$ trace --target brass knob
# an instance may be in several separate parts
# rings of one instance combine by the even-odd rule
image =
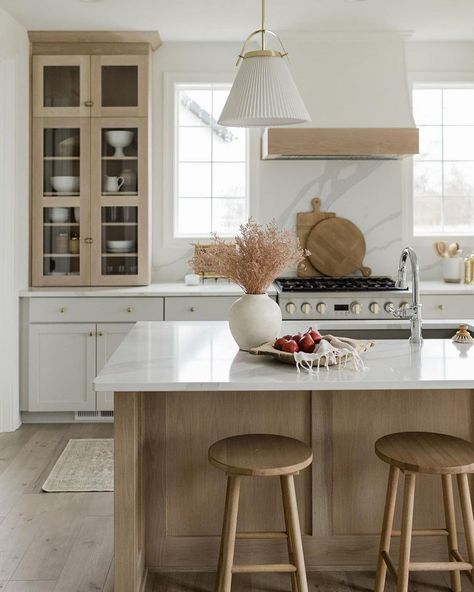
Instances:
[[[91,107],[93,106],[93,102],[92,100],[88,100],[84,102],[84,105],[87,107]]]
[[[439,310],[445,310],[445,305],[443,304],[439,304],[438,307]]]
[[[94,334],[91,330],[89,333],[90,338],[91,336],[92,338]]]
[[[130,306],[127,307],[127,312],[130,313],[133,311],[132,307]]]
[[[61,307],[59,310],[60,313],[64,313],[66,312],[66,308],[65,307]]]
[[[87,237],[85,238],[84,239],[84,243],[89,244],[91,244],[93,241],[92,237]]]
[[[190,312],[195,312],[195,307],[193,306],[189,308]]]
[[[102,333],[101,331],[96,334],[100,337],[104,336],[103,335],[103,331]]]

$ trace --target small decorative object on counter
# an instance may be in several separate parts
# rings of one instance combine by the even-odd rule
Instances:
[[[470,284],[474,284],[474,252],[472,253],[471,254],[469,259],[470,263]]]
[[[200,284],[201,282],[201,276],[193,273],[194,274],[186,274],[184,279],[185,281],[185,285],[190,286],[196,286]]]
[[[69,252],[72,254],[79,254],[80,250],[80,243],[78,234],[75,232],[73,232],[70,239],[69,244]]]
[[[462,280],[464,272],[464,261],[462,257],[462,252],[459,250],[457,255],[443,258],[442,263],[443,274],[443,278],[446,283],[460,283]]]
[[[468,325],[464,324],[463,324],[461,325],[460,325],[459,329],[454,336],[453,335],[452,341],[458,343],[467,343],[472,344],[474,340],[473,339],[469,331],[468,330]]]
[[[247,351],[277,337],[281,327],[282,315],[278,304],[267,295],[266,291],[274,280],[289,266],[298,264],[308,253],[301,248],[298,238],[288,230],[279,230],[274,220],[264,227],[251,220],[240,226],[240,233],[231,244],[213,234],[214,242],[210,248],[203,249],[195,248],[195,254],[191,262],[194,271],[211,269],[217,274],[229,278],[244,290],[245,294],[232,305],[229,315],[229,328],[240,349]]]
[[[471,273],[471,267],[470,256],[469,256],[464,259],[464,283],[466,284],[470,284],[472,280]]]
[[[58,254],[65,254],[69,253],[69,240],[68,233],[64,232],[59,232],[56,238],[55,245],[55,252]]]

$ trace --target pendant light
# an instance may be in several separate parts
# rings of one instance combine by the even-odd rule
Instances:
[[[274,32],[265,29],[265,0],[262,0],[262,24],[260,29],[250,34],[245,41],[238,58],[237,65],[241,64],[220,117],[219,124],[231,127],[264,127],[288,125],[310,121],[310,117],[293,79],[286,59],[287,53],[280,38]],[[256,35],[261,36],[261,50],[245,52],[247,43]],[[266,49],[266,35],[270,35],[278,40],[282,51]]]

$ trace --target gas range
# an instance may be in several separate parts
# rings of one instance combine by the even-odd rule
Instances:
[[[407,290],[397,288],[394,281],[390,277],[382,276],[380,277],[352,277],[334,278],[324,277],[302,278],[278,278],[275,282],[278,292],[278,300],[282,313],[283,319],[341,320],[394,319],[391,313],[392,308],[409,307],[409,295]]]

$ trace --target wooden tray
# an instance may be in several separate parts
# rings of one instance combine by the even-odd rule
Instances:
[[[255,348],[250,349],[249,353],[256,355],[267,355],[271,356],[279,361],[287,364],[296,365],[296,362],[292,353],[285,352],[275,349],[273,346],[274,340],[261,345]],[[359,340],[351,339],[350,343],[355,345],[357,352],[361,354],[367,351],[375,345],[375,342],[370,340]],[[338,365],[345,359],[343,358],[339,358],[335,364],[333,362],[327,365]],[[325,356],[321,358],[320,366],[324,366],[326,362]],[[345,338],[337,338],[343,342]]]

